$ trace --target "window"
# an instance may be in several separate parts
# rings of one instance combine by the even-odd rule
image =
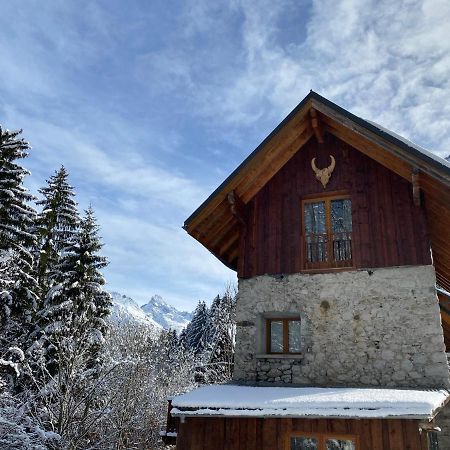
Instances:
[[[300,318],[271,318],[266,320],[267,352],[267,353],[274,354],[299,354],[301,349],[300,342]]]
[[[290,450],[356,450],[358,449],[356,436],[344,436],[320,434],[316,434],[304,433],[306,435],[292,436],[290,440]]]
[[[304,256],[303,254],[304,269],[320,269],[344,267],[353,267],[352,254],[352,206],[349,196],[330,196],[319,198],[310,199],[302,201],[304,242],[303,248]]]

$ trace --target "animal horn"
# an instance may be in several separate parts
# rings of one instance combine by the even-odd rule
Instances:
[[[317,174],[319,170],[316,166],[315,162],[316,158],[314,157],[311,161],[311,166],[314,172],[315,173]]]
[[[333,155],[330,155],[331,160],[331,164],[328,168],[328,169],[330,173],[333,172],[333,171],[335,167],[335,159]]]

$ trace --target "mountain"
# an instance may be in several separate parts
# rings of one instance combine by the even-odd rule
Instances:
[[[113,303],[111,311],[111,321],[115,323],[122,324],[136,323],[141,325],[145,325],[161,329],[162,327],[145,314],[145,313],[133,299],[117,292],[111,292],[112,300]]]
[[[189,323],[192,318],[192,313],[178,310],[164,301],[160,295],[154,295],[149,302],[141,307],[145,314],[164,329],[174,329],[179,333]]]
[[[111,320],[116,323],[123,324],[132,323],[136,323],[149,326],[160,329],[175,329],[178,333],[188,324],[192,317],[191,313],[179,311],[174,307],[168,304],[158,295],[154,295],[149,302],[141,307],[131,298],[116,292],[111,292],[113,303],[111,315]]]

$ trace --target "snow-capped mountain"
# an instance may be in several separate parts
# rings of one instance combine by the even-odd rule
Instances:
[[[122,324],[133,323],[137,323],[161,329],[175,329],[178,333],[188,324],[193,314],[186,312],[181,312],[174,307],[168,304],[158,295],[153,296],[149,302],[141,307],[131,298],[116,292],[111,292],[113,303],[111,314],[111,320],[116,323]]]
[[[145,314],[145,313],[135,301],[131,298],[116,292],[111,292],[113,304],[112,306],[110,320],[115,323],[122,324],[136,323],[161,329],[162,327]]]
[[[162,297],[158,295],[154,295],[149,302],[141,307],[145,314],[164,329],[174,329],[178,332],[185,328],[192,318],[192,313],[181,311],[170,305],[165,302]]]

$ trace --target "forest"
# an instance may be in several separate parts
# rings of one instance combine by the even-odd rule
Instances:
[[[235,307],[235,292],[231,286],[211,301],[210,307],[205,301],[199,301],[191,321],[179,335],[173,330],[157,330],[134,323],[118,324],[108,319],[112,302],[102,271],[109,263],[103,253],[99,227],[92,205],[80,214],[74,188],[69,184],[69,172],[61,165],[40,187],[37,199],[25,188],[24,181],[30,174],[25,165],[31,147],[22,136],[22,131],[10,131],[0,126],[0,448],[33,450],[82,449],[153,449],[164,448],[159,435],[166,419],[168,397],[187,391],[201,384],[225,382],[232,377],[235,337],[234,315]]]

